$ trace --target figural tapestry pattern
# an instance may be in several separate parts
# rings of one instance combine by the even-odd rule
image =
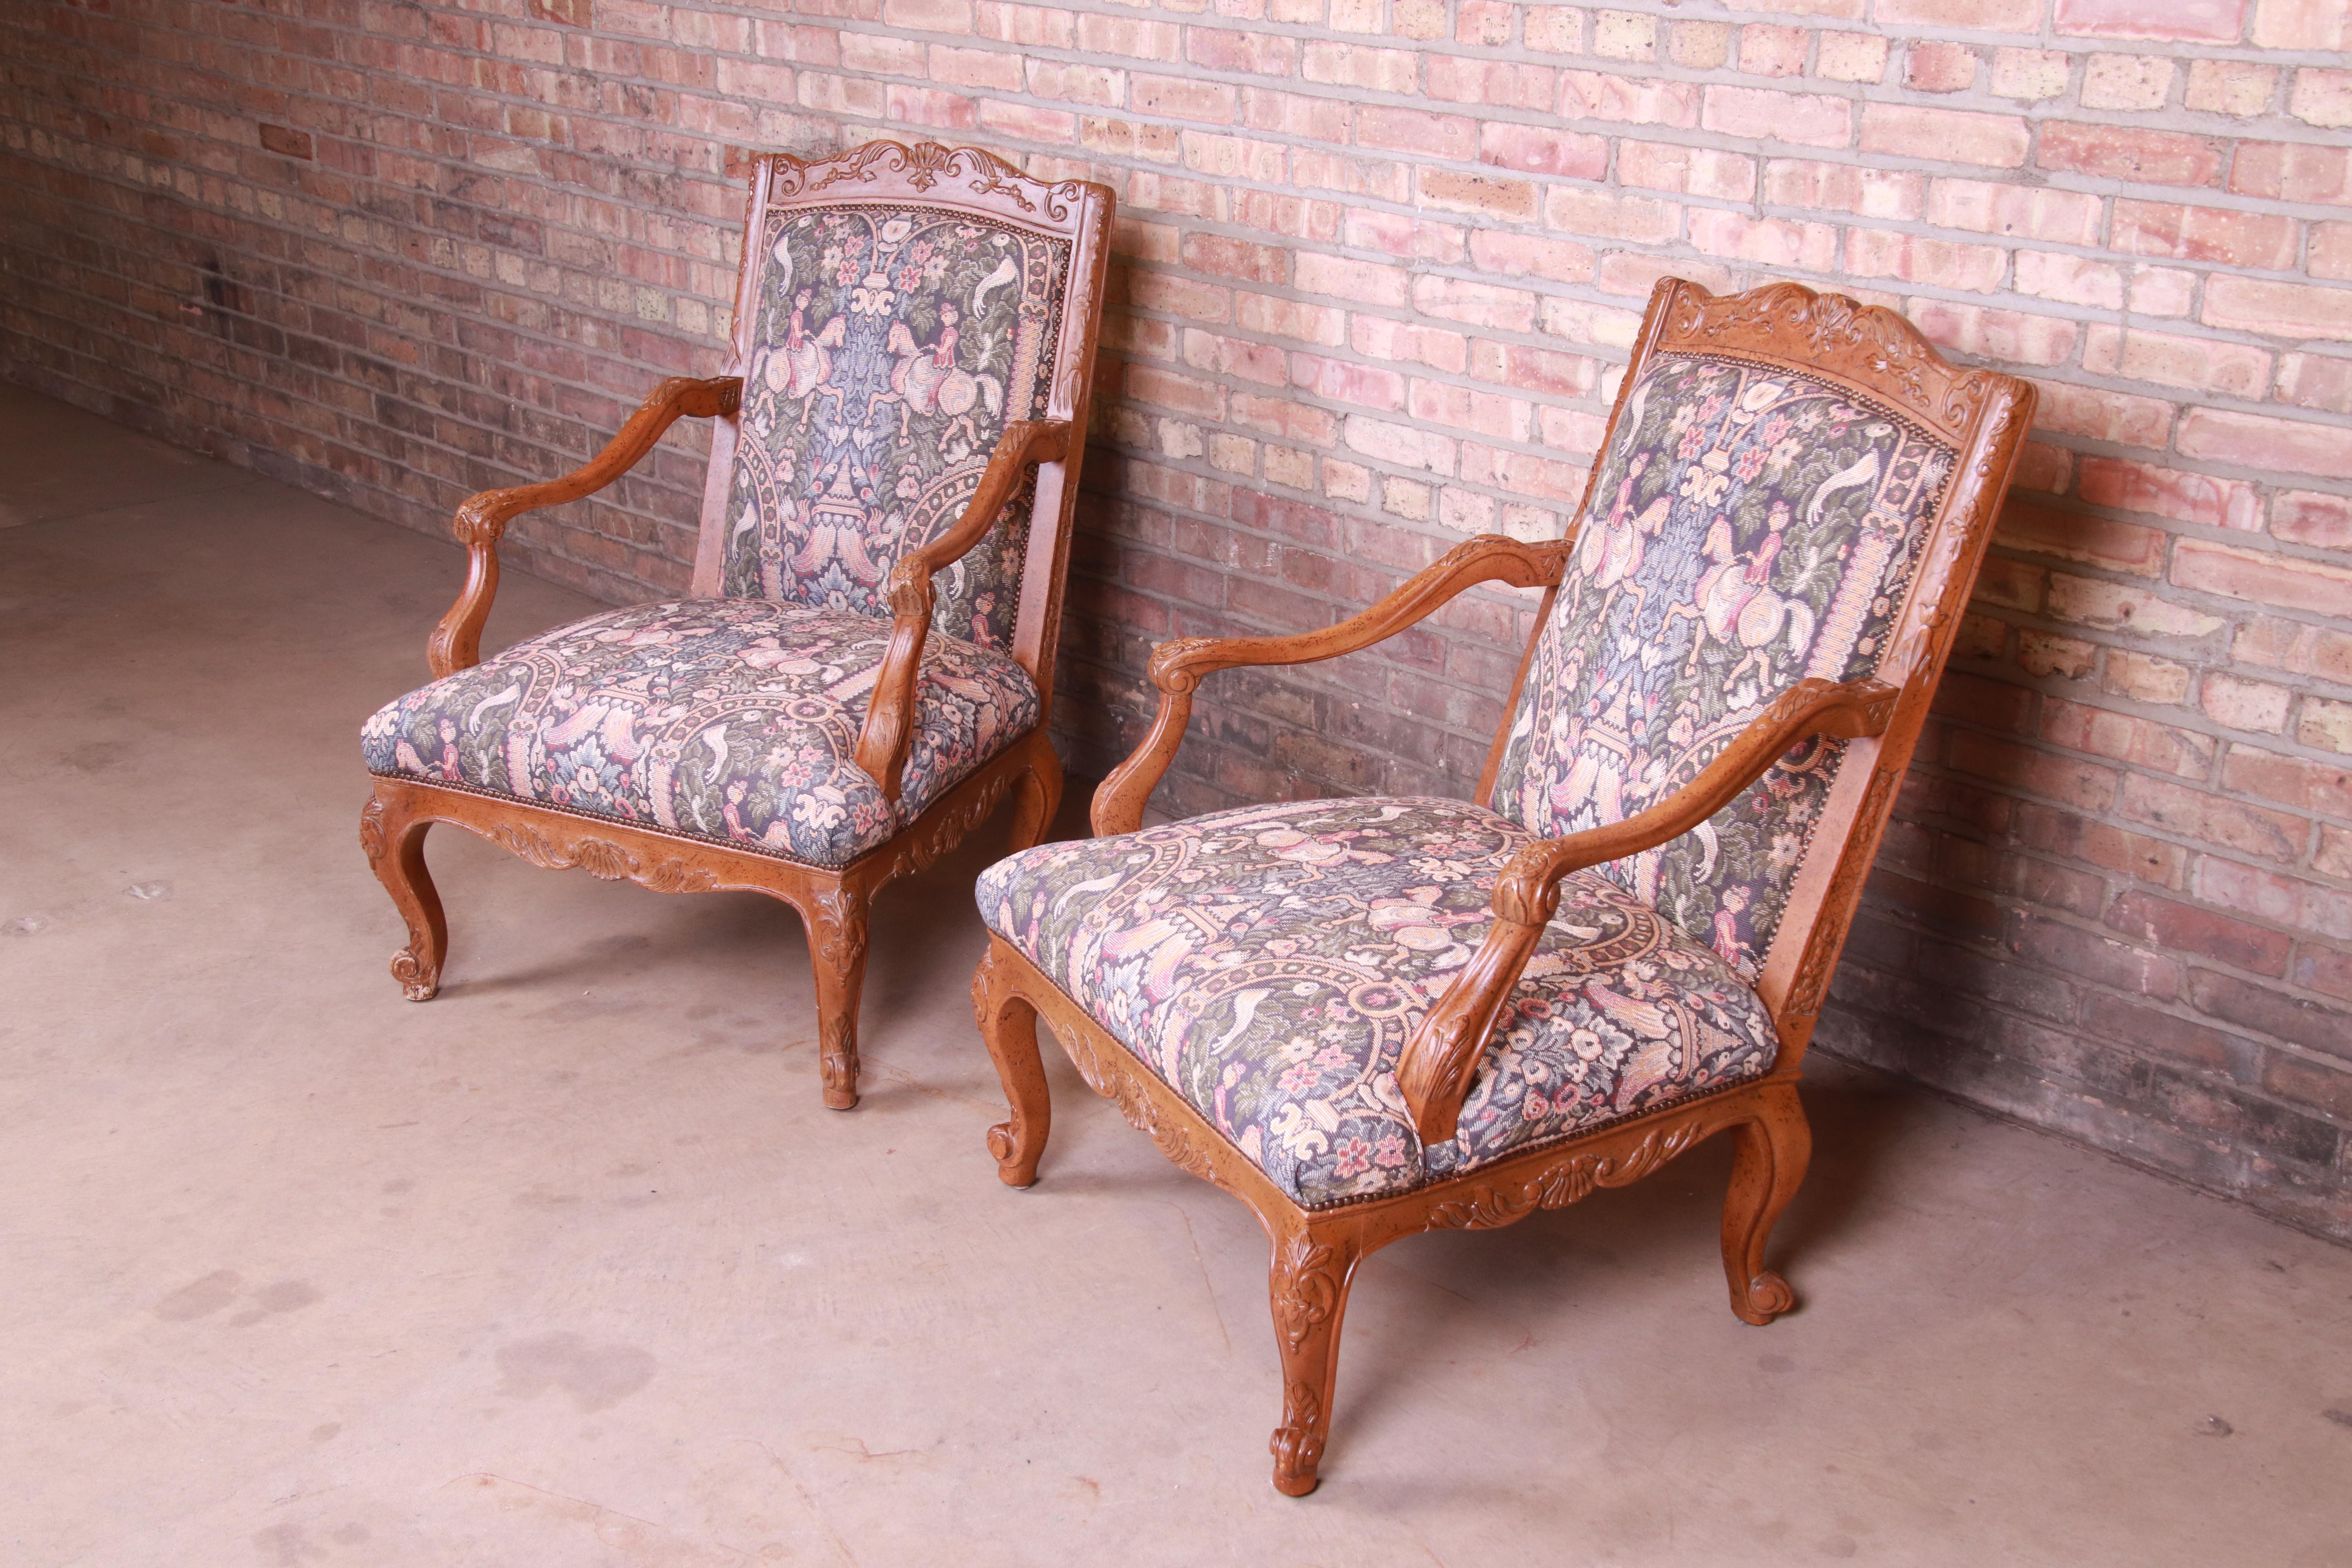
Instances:
[[[1040,704],[1034,684],[1011,656],[935,632],[926,641],[916,693],[914,729],[898,811],[853,756],[892,626],[887,619],[758,599],[702,599],[640,605],[599,615],[534,637],[387,704],[362,727],[363,755],[370,771],[489,793],[728,844],[814,866],[839,867],[880,844],[948,789],[1035,726]]]
[[[768,246],[742,393],[737,452],[725,518],[723,592],[879,616],[890,614],[881,590],[891,564],[950,528],[961,515],[1007,421],[1045,416],[1071,244],[974,216],[911,205],[848,205],[770,214],[755,242]],[[1025,491],[978,545],[935,579],[934,626],[986,649],[1011,646],[1031,514]]]
[[[1769,1071],[1778,1039],[1764,1003],[1725,960],[1600,874],[1577,871],[1562,882],[1560,903],[1474,1076],[1454,1139],[1423,1147],[1400,1094],[1395,1069],[1406,1039],[1476,950],[1493,919],[1489,902],[1502,866],[1538,837],[1493,812],[1460,801],[1374,797],[1299,802],[1223,812],[1118,837],[1045,845],[1002,860],[982,876],[976,896],[986,921],[1300,1204],[1311,1206],[1402,1191],[1553,1139]]]
[[[1855,395],[1779,368],[1662,352],[1634,386],[1599,465],[1590,509],[1535,654],[1490,802],[1502,814],[1546,838],[1622,821],[1687,785],[1781,689],[1808,676],[1845,682],[1875,674],[1956,460],[1949,446]],[[1759,973],[1846,748],[1819,736],[1794,748],[1742,796],[1688,836],[1600,869],[1752,980]]]

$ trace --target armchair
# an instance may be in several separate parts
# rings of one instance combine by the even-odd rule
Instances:
[[[386,705],[365,723],[362,748],[374,784],[361,822],[362,847],[408,928],[391,969],[411,1001],[437,994],[447,927],[422,849],[432,823],[455,823],[539,864],[676,892],[751,888],[792,904],[807,928],[815,974],[824,1103],[845,1110],[857,1102],[857,1021],[870,900],[888,881],[944,854],[1013,792],[1015,847],[1037,843],[1059,800],[1061,772],[1048,738],[1054,664],[1114,199],[1098,184],[1040,181],[978,149],[876,142],[812,163],[780,154],[757,160],[751,178],[729,374],[664,381],[593,462],[561,479],[472,496],[454,518],[469,562],[464,588],[428,641],[431,683]],[[498,542],[516,516],[596,492],[629,470],[681,416],[716,420],[690,597],[598,614],[481,659],[478,641],[499,582]]]
[[[2028,383],[1949,365],[1898,316],[1787,283],[1725,299],[1670,279],[1654,293],[1572,536],[1547,544],[1474,538],[1360,615],[1315,633],[1163,644],[1150,665],[1160,704],[1151,730],[1095,796],[1092,839],[1031,848],[991,868],[978,889],[992,943],[972,984],[976,1012],[1012,1109],[987,1141],[1007,1184],[1034,1183],[1051,1119],[1034,1027],[1042,1013],[1086,1079],[1177,1164],[1235,1194],[1255,1212],[1273,1246],[1269,1293],[1285,1379],[1273,1479],[1292,1496],[1314,1489],[1329,1425],[1340,1324],[1357,1265],[1391,1240],[1433,1228],[1496,1226],[1637,1180],[1717,1132],[1736,1139],[1720,1245],[1734,1313],[1761,1325],[1795,1305],[1765,1243],[1806,1170],[1811,1138],[1795,1088],[1804,1049],[2034,409]],[[1547,590],[1473,803],[1387,798],[1286,802],[1141,829],[1141,810],[1181,742],[1194,689],[1215,669],[1318,660],[1370,646],[1484,581]]]

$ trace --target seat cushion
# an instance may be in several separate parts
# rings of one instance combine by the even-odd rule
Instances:
[[[892,626],[887,619],[757,600],[698,599],[615,609],[525,640],[473,668],[435,681],[382,708],[363,726],[363,753],[372,773],[412,776],[740,847],[806,864],[836,868],[881,844],[931,801],[1035,726],[1040,702],[1032,679],[1011,658],[933,631],[924,646],[912,742],[897,812],[852,758]]]
[[[1423,1148],[1401,1098],[1394,1073],[1403,1044],[1486,934],[1492,888],[1505,862],[1535,837],[1491,811],[1447,799],[1364,798],[1300,802],[1225,812],[1125,836],[1036,847],[984,872],[977,890],[983,919],[1297,1201],[1308,1207],[1400,1192],[1571,1133],[1769,1071],[1778,1039],[1762,1000],[1723,960],[1597,872],[1575,873],[1473,1080],[1454,1139]]]

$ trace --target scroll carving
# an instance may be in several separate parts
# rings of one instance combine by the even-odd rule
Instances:
[[[1293,1379],[1285,1384],[1283,1421],[1271,1436],[1268,1449],[1276,1460],[1276,1476],[1314,1477],[1322,1456],[1328,1422],[1319,1393],[1310,1382]]]
[[[1490,1228],[1511,1224],[1539,1208],[1559,1208],[1582,1201],[1598,1188],[1627,1186],[1687,1150],[1711,1130],[1706,1123],[1693,1119],[1670,1129],[1656,1129],[1622,1155],[1583,1153],[1569,1156],[1514,1186],[1500,1189],[1486,1184],[1473,1189],[1468,1198],[1439,1205],[1428,1211],[1426,1228]]]
[[[834,159],[808,162],[777,154],[771,200],[804,196],[842,185],[871,184],[885,174],[901,175],[914,191],[928,192],[941,181],[962,177],[971,195],[1006,199],[1025,214],[1041,210],[1051,222],[1066,221],[1070,203],[1079,199],[1083,189],[1077,181],[1049,183],[1030,176],[1016,166],[982,149],[919,142],[913,145],[877,140]]]
[[[1835,294],[1821,294],[1794,283],[1783,283],[1736,296],[1718,297],[1685,282],[1680,285],[1668,322],[1668,346],[1685,346],[1799,359],[1864,384],[1881,385],[1916,415],[1951,435],[1966,429],[1996,384],[1989,376],[1955,368],[1907,321],[1895,312]]]
[[[565,847],[527,823],[509,823],[499,826],[490,837],[520,858],[548,869],[582,868],[601,880],[630,879],[658,892],[710,891],[718,886],[714,872],[674,858],[648,864],[619,844],[590,836],[582,836]]]

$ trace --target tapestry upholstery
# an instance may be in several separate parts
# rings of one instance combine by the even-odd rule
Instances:
[[[1895,414],[1778,366],[1661,352],[1637,381],[1599,467],[1591,506],[1514,717],[1490,804],[1542,837],[1620,822],[1688,784],[1781,689],[1808,676],[1844,682],[1875,674],[1956,460],[1951,447]],[[1737,801],[1689,835],[1602,870],[1717,952],[1749,981],[1759,973],[1845,751],[1844,742],[1817,739],[1796,747]]]
[[[880,590],[893,563],[949,530],[960,517],[1007,421],[1045,416],[1072,245],[966,214],[895,204],[771,211],[754,242],[767,246],[743,389],[739,438],[725,518],[722,592],[877,616],[890,613]],[[934,627],[985,648],[1009,647],[1017,614],[1032,500],[1025,489],[980,543],[935,579]]]
[[[1034,727],[1040,708],[1034,682],[1009,656],[933,632],[922,655],[911,745],[897,811],[852,757],[892,626],[885,619],[757,599],[704,599],[646,605],[602,614],[521,642],[472,668],[436,680],[380,709],[362,727],[363,756],[372,773],[415,777],[720,842],[807,864],[838,868],[878,845],[946,790]]]
[[[1376,797],[1299,802],[1228,811],[1123,836],[1042,846],[1003,860],[982,875],[976,894],[984,920],[1300,1204],[1312,1206],[1403,1191],[1563,1135],[1769,1071],[1778,1040],[1764,1004],[1725,962],[1600,875],[1575,872],[1472,1081],[1454,1139],[1424,1148],[1402,1100],[1394,1074],[1405,1040],[1483,940],[1500,868],[1535,836],[1494,813],[1457,800]]]

